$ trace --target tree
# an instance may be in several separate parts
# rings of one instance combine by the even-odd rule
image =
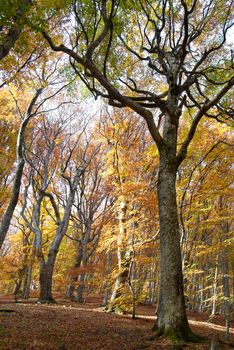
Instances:
[[[71,212],[80,179],[87,166],[83,158],[76,163],[76,159],[75,155],[81,138],[84,132],[84,126],[81,124],[76,126],[80,128],[79,132],[75,132],[75,124],[71,125],[71,118],[68,116],[69,110],[63,109],[60,105],[58,120],[48,119],[42,118],[38,124],[31,146],[27,151],[27,161],[32,170],[29,177],[29,183],[25,188],[25,190],[21,214],[27,225],[35,235],[34,247],[39,263],[40,296],[38,300],[42,303],[46,303],[55,302],[52,293],[52,282],[54,269],[59,248],[64,237],[68,230]],[[26,214],[29,201],[30,191],[33,195],[31,213],[30,217]],[[51,227],[52,235],[48,235],[48,231],[46,228]],[[48,236],[48,243],[44,245],[47,240],[44,236]],[[66,113],[66,118],[62,115]]]
[[[113,265],[112,274],[115,277],[111,294],[110,300],[104,300],[107,311],[124,312],[132,306],[134,310],[137,297],[141,288],[135,288],[137,272],[140,272],[139,254],[143,245],[154,241],[157,230],[157,222],[149,220],[152,216],[155,218],[157,210],[155,196],[155,192],[151,187],[150,179],[152,172],[156,170],[156,165],[152,160],[153,157],[147,158],[147,149],[150,150],[150,136],[139,118],[130,111],[127,113],[115,110],[110,113],[104,113],[100,123],[100,131],[102,138],[107,144],[107,150],[105,156],[105,184],[111,188],[112,202],[111,214],[112,212],[111,225],[110,229],[104,228],[104,238],[101,243],[104,252],[112,255]],[[145,281],[141,281],[143,286]]]
[[[21,123],[18,134],[16,151],[17,155],[17,164],[15,172],[14,181],[10,198],[9,203],[2,218],[0,228],[0,249],[4,241],[9,228],[12,217],[16,206],[18,201],[20,191],[21,183],[25,161],[24,156],[24,149],[25,145],[24,143],[25,133],[27,125],[30,120],[35,114],[34,107],[35,109],[35,104],[38,98],[42,91],[42,88],[39,88],[35,93],[30,102],[26,110],[26,112]]]
[[[15,105],[11,97],[10,92],[3,88],[0,92],[0,101],[1,105],[0,120],[0,131],[1,135],[0,146],[0,206],[0,218],[4,212],[7,203],[11,188],[11,180],[12,171],[15,159],[15,148],[17,136],[17,132],[19,120],[15,120],[15,115],[16,111]]]
[[[0,25],[0,60],[7,56],[11,50],[14,46],[20,35],[26,23],[26,19],[27,13],[32,2],[32,0],[20,0],[9,2],[4,0],[1,4],[0,16],[1,20]]]
[[[183,0],[172,1],[164,0],[157,2],[146,0],[123,2],[112,0],[101,0],[88,4],[84,1],[74,1],[73,8],[68,16],[74,18],[70,25],[70,35],[71,47],[64,44],[57,45],[53,38],[53,31],[44,25],[42,33],[49,44],[52,50],[68,55],[75,72],[82,80],[95,97],[101,96],[106,99],[110,105],[120,108],[129,107],[141,116],[147,124],[152,137],[158,147],[160,159],[157,191],[159,208],[161,268],[160,291],[157,324],[157,335],[163,334],[175,338],[189,340],[194,339],[188,325],[185,309],[180,244],[180,237],[176,197],[176,176],[178,168],[186,157],[187,151],[202,118],[211,117],[221,121],[234,114],[228,103],[228,97],[234,84],[233,69],[231,54],[225,44],[228,30],[231,26],[231,1],[225,2],[221,0],[203,2],[195,0],[191,3]],[[190,114],[190,126],[181,144],[178,146],[178,134],[185,114]]]
[[[102,228],[108,216],[107,211],[109,203],[108,192],[107,188],[104,187],[102,174],[103,170],[103,151],[100,142],[91,143],[94,134],[86,135],[86,140],[81,143],[77,158],[77,162],[86,164],[84,172],[81,174],[80,179],[76,193],[76,197],[73,205],[71,217],[72,228],[73,234],[70,238],[76,242],[76,250],[77,252],[74,267],[71,272],[71,282],[68,287],[67,295],[72,300],[80,302],[83,302],[83,295],[85,288],[85,282],[89,268],[89,263],[97,248],[100,238]],[[75,284],[78,282],[77,288],[75,290]]]
[[[178,186],[179,192],[180,214],[182,232],[181,241],[183,250],[183,264],[185,271],[185,290],[188,297],[188,307],[196,311],[206,311],[215,317],[216,312],[223,314],[228,322],[227,315],[229,314],[230,294],[229,283],[230,285],[230,276],[229,272],[231,259],[231,246],[230,248],[232,214],[230,210],[232,203],[231,187],[233,170],[232,167],[232,158],[231,129],[225,125],[219,126],[215,125],[214,121],[210,120],[200,124],[199,133],[194,137],[193,142],[197,152],[188,153],[187,163],[180,168]],[[202,145],[200,142],[201,136],[204,141]]]
[[[47,57],[43,55],[39,66],[30,71],[31,77],[21,90],[27,97],[28,94],[28,103],[27,107],[23,99],[23,103],[19,97],[11,93],[13,99],[15,104],[15,112],[21,120],[17,138],[16,151],[16,166],[10,199],[7,207],[1,219],[0,232],[0,248],[1,248],[9,228],[12,217],[18,201],[25,162],[25,136],[28,124],[32,118],[41,113],[42,107],[46,104],[44,103],[54,98],[71,83],[69,81],[68,84],[60,82],[59,88],[55,89],[50,87],[57,81],[58,77],[55,67],[59,69],[59,59],[52,63],[51,61],[46,61]],[[31,97],[26,88],[34,90],[34,95]],[[38,99],[44,91],[44,96],[40,100]],[[66,104],[68,101],[63,101],[58,105]]]

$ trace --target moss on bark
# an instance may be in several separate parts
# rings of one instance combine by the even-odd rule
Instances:
[[[106,312],[112,313],[116,313],[122,315],[126,312],[119,306],[117,305],[107,305],[103,310]]]
[[[188,325],[183,326],[176,328],[171,327],[171,328],[165,330],[164,326],[157,328],[154,325],[153,330],[156,338],[161,337],[159,336],[164,336],[170,340],[173,344],[173,345],[178,347],[178,349],[183,346],[188,342],[195,343],[201,342],[203,339],[191,331]]]
[[[38,303],[43,304],[57,304],[56,300],[52,298],[43,299],[39,298]]]

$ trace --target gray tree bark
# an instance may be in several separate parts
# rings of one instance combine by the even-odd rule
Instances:
[[[33,116],[33,108],[38,98],[42,91],[42,89],[38,89],[36,92],[29,105],[25,118],[22,122],[19,131],[17,141],[17,163],[11,196],[10,201],[4,214],[1,222],[0,229],[0,250],[2,246],[9,228],[14,211],[18,201],[21,185],[22,176],[25,163],[24,154],[24,141],[25,131],[29,121]]]
[[[183,286],[182,265],[180,246],[180,238],[176,198],[176,177],[177,167],[175,162],[176,156],[176,129],[169,123],[165,123],[164,134],[167,142],[166,146],[161,149],[160,156],[160,164],[158,184],[158,198],[160,225],[160,266],[161,272],[160,283],[159,300],[157,313],[158,317],[156,326],[157,330],[157,334],[173,335],[175,333],[180,338],[186,339],[190,334],[186,313],[185,306]]]
[[[46,260],[42,257],[40,264],[40,290],[39,303],[50,303],[55,301],[52,295],[52,287],[54,267],[61,242],[67,231],[72,207],[74,201],[76,188],[77,188],[80,175],[80,170],[77,170],[77,172],[70,187],[70,193],[65,207],[63,217],[58,226],[53,240]]]

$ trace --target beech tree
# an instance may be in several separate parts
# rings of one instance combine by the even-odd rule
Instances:
[[[140,115],[146,122],[151,135],[158,148],[160,159],[157,190],[159,207],[161,270],[159,303],[157,313],[156,334],[171,336],[181,339],[190,340],[194,338],[189,328],[185,309],[180,244],[180,236],[177,209],[176,192],[176,175],[179,167],[186,157],[186,154],[201,119],[207,117],[224,120],[233,115],[233,109],[227,104],[234,83],[232,54],[225,45],[228,31],[231,26],[231,1],[215,0],[202,1],[196,0],[191,2],[183,0],[172,1],[164,0],[157,2],[149,0],[129,1],[101,0],[92,2],[80,1],[73,1],[68,16],[71,20],[61,44],[57,44],[54,31],[44,24],[42,33],[53,51],[62,52],[67,55],[74,70],[96,98],[100,96],[107,100],[110,105],[120,108],[130,108]],[[178,134],[185,114],[190,115],[190,126],[182,142],[178,145]],[[57,25],[56,33],[60,31]]]
[[[99,131],[106,145],[107,150],[105,156],[105,178],[106,186],[110,186],[113,200],[111,211],[112,215],[111,220],[111,227],[104,229],[102,240],[99,249],[112,256],[113,264],[111,275],[114,277],[114,283],[107,283],[105,287],[105,296],[103,304],[105,305],[107,311],[122,313],[130,309],[133,305],[133,315],[137,297],[141,288],[136,288],[136,284],[137,274],[142,268],[138,258],[143,249],[142,248],[145,244],[154,242],[156,237],[157,229],[157,221],[150,221],[151,216],[155,218],[157,210],[155,196],[155,192],[152,188],[150,181],[151,174],[157,169],[153,157],[147,158],[147,151],[150,147],[152,142],[149,134],[139,118],[131,111],[126,112],[122,110],[118,111],[115,110],[110,113],[103,113],[100,123]],[[111,293],[110,299],[106,296]],[[106,226],[110,226],[109,222]],[[109,278],[109,282],[113,279]],[[109,287],[113,284],[112,288]]]
[[[192,142],[196,147],[196,151],[188,155],[187,162],[180,169],[179,174],[180,178],[178,182],[180,210],[182,233],[181,237],[183,262],[185,277],[185,292],[188,298],[188,309],[195,311],[211,313],[211,320],[219,312],[226,318],[227,332],[227,338],[230,313],[230,294],[231,276],[230,272],[231,258],[231,238],[232,216],[230,209],[232,205],[231,184],[230,178],[233,172],[232,165],[232,149],[230,128],[224,125],[219,126],[210,120],[200,125],[199,132]],[[199,143],[201,135],[204,140],[203,144]]]
[[[0,205],[0,218],[4,212],[7,202],[8,197],[10,193],[11,187],[11,176],[14,163],[15,159],[15,147],[17,136],[18,121],[15,118],[14,111],[15,113],[15,104],[12,105],[12,100],[9,91],[2,89],[0,92],[0,101],[1,105],[0,120],[0,131],[1,135],[0,146]]]
[[[99,142],[92,143],[93,135],[92,134],[86,136],[86,140],[83,141],[82,145],[77,153],[77,160],[85,165],[85,169],[81,175],[76,192],[76,196],[73,205],[71,216],[72,236],[67,236],[76,242],[76,250],[77,252],[73,269],[71,271],[71,280],[68,286],[67,295],[72,301],[84,302],[83,296],[85,289],[85,283],[89,270],[89,263],[97,248],[100,238],[102,228],[108,217],[108,208],[109,204],[108,191],[103,182],[103,151],[101,148],[101,143]]]
[[[46,303],[54,302],[52,294],[52,281],[54,268],[60,245],[68,229],[72,206],[74,202],[76,190],[78,186],[81,174],[84,172],[85,165],[76,163],[73,158],[73,154],[83,133],[82,125],[80,135],[76,134],[76,141],[71,131],[67,131],[71,125],[69,125],[69,116],[66,121],[61,115],[65,111],[62,110],[58,121],[51,121],[43,119],[39,123],[37,133],[34,137],[32,148],[27,150],[27,161],[32,169],[29,183],[25,188],[24,199],[22,207],[21,214],[27,225],[35,235],[34,248],[38,258],[40,267],[40,291],[39,302]],[[52,219],[54,225],[53,229],[54,233],[47,250],[43,249],[43,239],[44,223],[42,217],[43,207],[47,214],[46,217]],[[32,185],[33,198],[34,197],[31,217],[26,215],[26,209],[28,204],[29,190],[29,185]],[[56,191],[63,191],[65,192],[63,207],[63,212],[61,209],[60,196],[56,196]],[[52,182],[56,181],[59,186]]]
[[[12,118],[12,114],[21,121],[18,132],[16,146],[16,163],[13,184],[9,201],[5,210],[0,219],[0,249],[4,241],[10,225],[12,217],[18,201],[25,162],[25,135],[27,132],[27,128],[30,121],[41,113],[44,108],[55,110],[60,105],[69,103],[65,97],[62,102],[57,102],[57,107],[52,107],[52,103],[56,101],[56,97],[61,91],[66,89],[72,82],[60,81],[59,83],[57,69],[59,70],[60,59],[55,59],[54,62],[48,59],[45,51],[38,61],[36,66],[31,67],[29,76],[27,76],[29,69],[26,74],[25,71],[18,75],[14,85],[9,84],[5,86],[5,89],[11,97],[12,101],[15,106],[9,113],[9,118]],[[2,113],[5,114],[4,107],[3,103],[2,109]],[[27,81],[25,82],[22,76],[25,75]],[[51,106],[46,107],[50,100]],[[23,99],[19,93],[19,92],[25,97]],[[56,85],[60,85],[56,88],[54,86]]]
[[[14,183],[13,184],[12,191],[8,205],[1,219],[0,230],[0,249],[4,241],[9,228],[12,217],[16,206],[18,201],[20,191],[21,183],[22,176],[25,163],[24,155],[25,139],[25,133],[28,123],[32,117],[36,114],[37,110],[35,107],[36,102],[41,93],[43,89],[39,88],[35,93],[30,102],[28,106],[24,115],[19,113],[22,119],[20,127],[18,133],[16,150],[17,156],[17,163],[15,171]]]

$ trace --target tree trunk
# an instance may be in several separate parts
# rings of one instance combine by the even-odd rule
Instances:
[[[109,295],[111,290],[110,289],[110,284],[108,279],[106,279],[104,285],[104,295],[102,303],[102,306],[105,307],[108,305]],[[103,273],[107,276],[109,276],[111,273],[113,262],[113,253],[111,248],[108,254],[107,264],[107,268],[106,272]]]
[[[128,254],[126,251],[124,254],[123,245],[123,238],[126,234],[126,228],[125,223],[126,217],[127,205],[125,199],[121,198],[119,209],[118,217],[119,225],[119,230],[117,240],[117,254],[118,272],[110,300],[108,307],[107,306],[108,311],[114,312],[118,312],[122,313],[123,311],[119,303],[119,299],[122,294],[122,288],[125,283],[127,279],[129,266],[126,259],[125,259]]]
[[[25,162],[23,158],[20,158],[17,162],[17,166],[16,170],[15,175],[12,192],[9,204],[4,215],[3,216],[0,228],[0,249],[2,246],[4,241],[10,225],[16,205],[17,205],[20,191],[21,183],[22,176]]]
[[[104,294],[102,304],[103,307],[106,307],[108,303],[109,293],[109,285],[107,280],[104,284]]]
[[[218,281],[218,268],[219,258],[219,254],[217,254],[216,259],[215,272],[214,277],[213,290],[213,294],[212,307],[211,316],[214,316],[216,312],[217,293]]]
[[[33,115],[32,110],[37,99],[41,93],[43,89],[38,89],[35,94],[31,101],[27,110],[26,116],[22,122],[18,133],[17,142],[17,163],[10,200],[6,210],[2,218],[0,228],[0,249],[1,249],[9,228],[18,200],[20,192],[21,184],[25,162],[24,155],[24,138],[27,125]]]
[[[85,280],[86,274],[84,273],[82,273],[79,278],[79,285],[76,290],[76,296],[75,300],[80,303],[83,303],[84,301],[83,295],[85,288]]]
[[[223,265],[223,274],[222,278],[223,286],[223,293],[225,298],[224,300],[223,311],[225,319],[226,327],[225,339],[228,340],[230,340],[230,329],[229,331],[230,325],[229,317],[230,309],[230,296],[229,277],[230,279],[229,273],[229,269],[227,257],[225,258]]]
[[[178,339],[191,340],[192,334],[189,328],[186,314],[185,305],[183,285],[182,265],[181,256],[179,227],[178,220],[176,196],[176,176],[177,168],[175,162],[175,149],[169,145],[160,150],[160,163],[158,185],[158,199],[160,226],[160,265],[161,269],[159,299],[157,314],[157,322],[155,326],[157,336],[164,334],[174,339]]]
[[[82,267],[84,270],[84,272],[79,275],[78,282],[79,284],[76,290],[75,302],[76,301],[82,303],[84,302],[83,295],[85,288],[85,281],[87,273],[85,271],[87,267],[88,261],[88,250],[87,246],[88,244],[88,240],[90,236],[90,232],[86,233],[85,232],[84,238],[81,242],[81,249],[80,256],[81,260],[80,260]]]
[[[52,295],[53,272],[56,259],[57,252],[50,252],[46,263],[44,259],[41,259],[40,264],[40,275],[39,279],[40,283],[40,294],[38,302],[43,304],[46,303],[55,303],[55,301]]]
[[[24,300],[28,300],[29,299],[30,289],[32,274],[32,266],[27,266],[25,273],[23,286],[22,297]]]
[[[74,200],[75,195],[75,191],[78,185],[79,175],[80,177],[80,173],[78,170],[73,180],[73,183],[70,189],[70,193],[64,210],[63,218],[60,222],[58,226],[50,248],[48,254],[46,262],[43,255],[40,259],[40,296],[38,301],[41,303],[54,303],[55,301],[52,295],[52,290],[53,272],[59,248],[63,238],[67,231],[72,207]]]
[[[20,291],[22,283],[22,277],[21,277],[15,282],[14,295],[14,299],[15,303],[17,303],[19,292],[20,294]]]
[[[220,345],[219,338],[217,334],[214,334],[212,337],[211,341],[211,345],[210,350],[220,350]]]
[[[68,298],[72,301],[76,301],[76,298],[74,294],[75,290],[75,284],[78,280],[77,270],[76,273],[71,276],[70,279],[71,281],[67,287],[67,292],[66,294]],[[80,242],[78,242],[77,254],[76,259],[75,266],[74,264],[75,269],[78,269],[81,265],[81,264],[83,257],[83,250],[82,243]]]
[[[149,303],[149,304],[153,304],[157,302],[157,290],[158,280],[156,281],[156,276],[158,275],[157,271],[157,267],[156,262],[155,260],[151,265],[151,267],[149,273],[149,278],[150,280],[148,288],[148,294],[147,299]],[[155,280],[153,280],[154,278]]]

